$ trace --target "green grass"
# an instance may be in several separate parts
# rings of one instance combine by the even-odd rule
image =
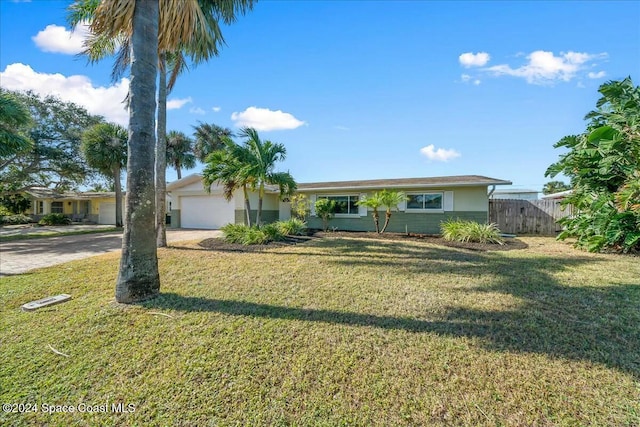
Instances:
[[[0,236],[0,242],[14,241],[19,240],[27,240],[44,238],[64,236],[73,235],[90,234],[114,232],[122,232],[122,228],[113,227],[111,228],[106,227],[106,228],[95,229],[89,230],[81,230],[67,231],[61,232],[51,231],[35,232],[31,234],[18,234],[12,235]]]
[[[127,307],[112,302],[119,254],[112,253],[22,275],[0,278],[0,402],[69,405],[119,403],[136,405],[133,413],[0,414],[1,425],[113,425],[204,426],[208,425],[515,426],[638,426],[640,422],[640,263],[637,257],[582,253],[549,238],[524,238],[528,249],[502,252],[472,252],[420,243],[358,239],[322,239],[306,244],[246,253],[204,251],[194,244],[159,250],[163,294],[154,300]],[[71,293],[72,301],[27,314],[18,309],[22,303],[58,293]],[[69,356],[56,355],[48,345]]]

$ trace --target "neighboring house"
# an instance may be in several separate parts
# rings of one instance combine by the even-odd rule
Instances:
[[[298,184],[298,193],[306,194],[311,202],[312,209],[308,224],[312,228],[322,228],[321,219],[315,216],[313,205],[317,199],[325,197],[338,202],[339,210],[329,224],[339,230],[370,231],[374,229],[371,210],[357,205],[357,201],[374,192],[384,189],[404,191],[410,200],[396,207],[388,228],[390,232],[439,233],[441,221],[451,218],[488,222],[488,186],[511,185],[508,181],[473,175],[465,176],[349,181],[306,183]],[[193,228],[218,228],[229,223],[242,223],[244,219],[244,204],[242,190],[238,190],[229,202],[224,199],[221,188],[213,186],[209,194],[204,190],[201,176],[196,174],[168,184],[167,189],[172,195],[172,227]],[[277,188],[269,188],[263,204],[263,217],[266,222],[291,218],[290,204],[280,200]],[[257,194],[250,194],[253,221],[257,205]],[[379,209],[382,223],[384,219],[385,206]]]
[[[529,200],[538,200],[538,194],[539,192],[535,190],[525,189],[517,190],[519,189],[500,189],[490,193],[490,199],[506,199]]]
[[[545,195],[542,196],[542,199],[546,199],[561,200],[565,199],[567,197],[572,194],[573,190],[569,189],[561,192],[553,193]]]
[[[58,192],[51,189],[38,187],[34,187],[24,192],[25,196],[31,200],[31,207],[27,214],[37,221],[43,216],[50,213],[61,213],[66,215],[75,222],[83,222],[103,224],[115,224],[115,192]]]

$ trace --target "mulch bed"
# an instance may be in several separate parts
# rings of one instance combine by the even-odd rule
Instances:
[[[225,242],[222,238],[212,238],[201,241],[198,245],[203,248],[209,250],[233,252],[258,252],[279,247],[284,247],[308,242],[308,241],[320,238],[361,238],[383,240],[422,242],[436,245],[483,252],[492,251],[505,251],[522,249],[526,249],[528,245],[520,240],[513,238],[505,239],[505,245],[455,242],[447,241],[438,236],[432,235],[407,234],[399,233],[390,233],[378,234],[374,232],[346,232],[342,231],[334,232],[324,232],[318,231],[309,236],[289,237],[284,241],[278,242],[274,242],[264,245],[244,245]]]

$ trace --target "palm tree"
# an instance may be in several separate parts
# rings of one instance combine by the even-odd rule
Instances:
[[[198,125],[193,127],[194,128],[195,144],[194,151],[198,160],[205,163],[208,155],[217,150],[224,147],[225,141],[227,141],[234,136],[230,129],[221,127],[214,124],[210,124],[198,122]]]
[[[379,215],[378,208],[384,205],[384,200],[383,200],[381,192],[376,192],[370,196],[362,199],[357,203],[360,206],[364,206],[372,209],[373,213],[373,219],[375,226],[376,233],[380,233],[379,224]]]
[[[123,239],[123,248],[116,288],[116,301],[129,303],[155,296],[160,290],[156,245],[155,190],[153,176],[155,161],[155,85],[159,52],[176,52],[187,46],[193,47],[195,51],[200,51],[199,47],[215,45],[207,30],[207,25],[215,21],[217,30],[217,16],[213,13],[219,3],[229,6],[233,12],[248,10],[253,0],[234,0],[223,2],[212,0],[200,0],[204,7],[204,12],[197,0],[186,0],[179,2],[168,0],[153,1],[129,0],[103,0],[95,9],[91,26],[91,32],[114,40],[123,35],[131,40],[131,81],[129,95],[129,138],[127,194],[127,206]],[[204,37],[198,36],[198,29],[204,29]]]
[[[25,135],[23,131],[31,122],[31,116],[27,107],[20,102],[17,98],[7,91],[0,90],[0,157],[7,157],[29,149],[33,146],[32,141]]]
[[[246,221],[247,225],[251,227],[251,212],[248,188],[252,183],[253,179],[250,175],[250,167],[242,161],[246,156],[244,149],[230,139],[224,142],[223,148],[217,150],[208,155],[206,159],[206,165],[203,171],[203,184],[207,192],[210,192],[211,185],[215,183],[220,183],[223,187],[223,193],[226,200],[230,201],[237,189],[242,188],[243,191]]]
[[[178,179],[182,178],[181,170],[183,167],[189,169],[195,167],[196,160],[193,152],[193,140],[188,137],[183,132],[175,131],[170,131],[166,137],[167,144],[166,149],[166,154],[167,164],[173,166],[176,170]]]
[[[128,135],[126,129],[116,124],[108,123],[100,123],[89,128],[82,134],[81,150],[90,167],[97,169],[102,174],[112,179],[114,184],[116,203],[116,226],[121,228],[123,224],[122,217],[122,197],[121,174],[122,169],[126,167],[127,161],[127,143]]]
[[[379,196],[382,203],[386,208],[385,222],[382,229],[379,233],[384,233],[389,223],[391,216],[391,209],[397,207],[397,205],[407,200],[407,197],[405,193],[400,191],[390,191],[385,189],[381,191]]]
[[[284,145],[266,140],[262,141],[254,128],[245,127],[241,129],[239,136],[246,138],[242,147],[243,149],[240,156],[241,163],[248,166],[248,176],[253,177],[252,186],[253,190],[258,190],[258,207],[256,217],[256,225],[261,226],[261,221],[262,207],[266,185],[278,185],[281,197],[285,197],[294,193],[297,187],[294,178],[287,172],[274,172],[276,162],[285,160],[286,156],[286,150]]]
[[[550,181],[545,184],[542,191],[545,195],[551,194],[564,191],[571,189],[571,186],[562,181],[556,181],[558,180],[554,181]]]

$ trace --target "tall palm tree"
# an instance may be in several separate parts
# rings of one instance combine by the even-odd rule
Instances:
[[[97,169],[102,174],[113,180],[115,192],[116,206],[116,226],[121,228],[123,224],[122,217],[122,197],[121,174],[122,169],[126,167],[127,161],[127,143],[128,135],[126,129],[116,124],[108,123],[101,123],[93,126],[86,130],[82,135],[81,150],[90,167]]]
[[[182,178],[181,170],[183,167],[189,169],[195,167],[196,161],[195,155],[193,153],[193,140],[182,132],[176,131],[170,131],[166,137],[167,144],[166,153],[167,164],[173,166],[177,173],[178,180]]]
[[[135,0],[102,0],[95,10],[91,24],[91,32],[112,40],[123,36],[130,38],[131,80],[129,95],[129,138],[127,194],[127,206],[123,239],[123,249],[116,289],[116,301],[130,303],[157,295],[160,286],[156,247],[155,187],[150,171],[154,171],[155,161],[155,85],[159,52],[176,52],[187,46],[193,47],[195,51],[202,51],[197,47],[216,45],[207,34],[207,24],[217,22],[218,17],[214,13],[218,4],[230,5],[232,12],[248,10],[253,0],[233,0],[222,2],[211,0],[201,0],[205,11],[197,0],[186,0],[179,2],[168,0],[151,1]],[[197,29],[204,30],[204,37],[198,36]]]
[[[31,116],[27,107],[20,102],[17,98],[8,92],[0,89],[0,157],[7,157],[29,149],[33,146],[33,142],[25,135],[24,131],[31,121]]]
[[[391,191],[385,189],[381,191],[379,196],[382,203],[386,208],[385,222],[382,229],[379,233],[384,233],[389,223],[391,216],[391,209],[397,207],[397,205],[407,200],[407,197],[405,193],[400,191]]]
[[[278,143],[274,143],[268,140],[262,141],[254,128],[245,127],[239,132],[239,136],[245,138],[240,155],[241,163],[248,167],[247,175],[253,178],[251,184],[253,190],[258,190],[258,205],[256,217],[256,225],[261,226],[261,220],[262,208],[266,185],[278,185],[281,197],[285,197],[294,193],[297,187],[294,178],[287,172],[275,172],[274,169],[277,162],[285,160],[286,156],[286,150],[283,144]]]
[[[224,142],[223,148],[214,151],[207,156],[205,167],[203,171],[203,184],[207,192],[210,192],[211,184],[218,183],[223,186],[223,193],[226,200],[230,201],[237,189],[242,188],[243,190],[245,213],[245,219],[248,226],[251,226],[251,211],[248,188],[254,180],[250,174],[250,166],[242,162],[246,156],[244,148],[229,139]]]
[[[379,222],[379,215],[378,208],[384,205],[384,201],[381,192],[375,192],[370,196],[364,198],[356,203],[360,206],[364,206],[372,209],[373,213],[373,219],[375,226],[376,233],[380,233]]]
[[[213,124],[198,122],[198,125],[193,127],[194,129],[195,143],[194,151],[198,160],[205,163],[208,155],[217,150],[224,147],[226,141],[227,141],[234,136],[230,129],[221,127]]]

